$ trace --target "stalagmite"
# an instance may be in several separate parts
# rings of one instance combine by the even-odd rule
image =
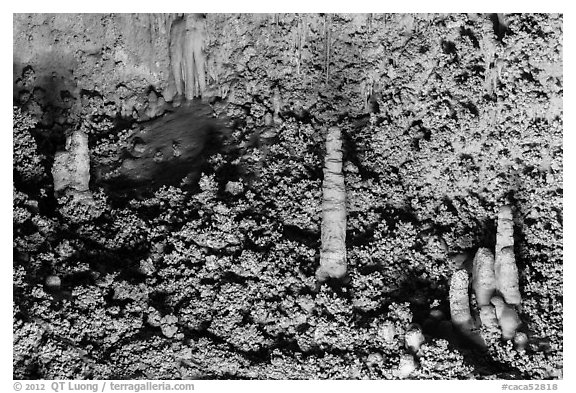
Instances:
[[[468,273],[464,270],[457,270],[452,276],[450,283],[449,297],[451,318],[453,326],[465,337],[476,344],[482,347],[485,347],[485,342],[477,331],[471,314],[468,289],[469,283]]]
[[[417,324],[413,324],[408,330],[405,335],[405,347],[410,350],[410,352],[416,355],[420,353],[421,346],[425,342],[425,338],[422,332],[422,329]]]
[[[513,218],[510,206],[501,206],[498,216],[498,221],[495,258],[488,248],[479,248],[474,258],[472,270],[472,284],[482,326],[492,332],[501,332],[503,338],[508,340],[514,338],[521,323],[515,306],[521,304],[521,299],[518,282],[518,271],[515,261],[513,246]],[[458,270],[453,276],[450,285],[450,303],[453,325],[465,335],[474,340],[478,338],[483,339],[474,330],[474,324],[467,301],[468,292],[468,276],[464,270]]]
[[[340,279],[344,277],[347,269],[345,240],[346,236],[346,200],[344,178],[342,171],[342,141],[340,127],[329,127],[326,139],[326,151],[323,186],[323,193],[320,265],[316,273],[318,280],[322,282],[330,278]]]
[[[529,340],[527,334],[523,332],[517,332],[513,340],[515,349],[519,352],[524,352],[529,342]]]
[[[401,355],[399,364],[397,369],[395,373],[398,378],[403,379],[409,377],[417,368],[416,362],[414,358],[410,353]]]
[[[472,275],[473,279],[472,284],[478,306],[482,307],[490,304],[490,301],[496,288],[496,282],[494,270],[494,257],[492,252],[486,248],[479,248],[475,256],[473,262],[473,270]]]
[[[464,270],[457,270],[452,276],[450,283],[449,298],[451,319],[454,326],[467,337],[473,329],[474,325],[470,309],[468,291],[469,282],[468,273]]]
[[[390,344],[394,342],[394,340],[396,333],[396,329],[393,323],[389,321],[385,321],[382,325],[378,330],[378,337],[379,337],[384,340],[385,343]]]
[[[480,307],[479,315],[482,326],[486,327],[490,331],[495,332],[499,332],[499,324],[496,315],[495,307],[491,304],[487,305],[484,305]]]
[[[99,216],[103,211],[97,204],[89,188],[90,176],[90,159],[88,145],[88,137],[82,130],[76,130],[67,137],[65,151],[60,151],[55,154],[55,158],[52,169],[52,173],[54,186],[54,192],[60,206],[60,213],[74,223]]]
[[[517,330],[520,326],[521,322],[519,317],[514,306],[507,304],[498,296],[494,296],[492,299],[492,302],[496,310],[496,314],[500,326],[502,331],[502,337],[507,340],[513,339],[515,335]]]
[[[498,216],[498,221],[496,245],[495,262],[494,267],[496,279],[496,288],[507,304],[512,304],[517,305],[521,303],[521,297],[519,289],[518,276],[518,269],[516,265],[513,247],[514,243],[513,234],[513,220],[511,206],[501,206]]]
[[[503,205],[499,210],[498,216],[497,229],[496,246],[497,252],[501,249],[505,247],[513,246],[514,242],[513,237],[513,219],[511,207],[507,205]]]
[[[77,130],[67,137],[66,146],[66,150],[57,152],[55,156],[55,160],[52,168],[52,172],[54,184],[54,190],[57,196],[70,193],[82,193],[89,192],[90,170],[90,165],[88,143],[88,137],[82,130]]]

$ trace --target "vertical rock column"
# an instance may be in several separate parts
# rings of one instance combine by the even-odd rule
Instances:
[[[318,280],[322,282],[330,278],[339,279],[344,277],[347,269],[345,240],[346,236],[346,197],[344,179],[342,171],[342,141],[340,127],[330,127],[327,132],[326,143],[326,150],[323,187],[321,242],[320,265],[316,273]]]

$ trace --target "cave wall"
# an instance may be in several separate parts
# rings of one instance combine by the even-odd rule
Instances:
[[[176,94],[173,65],[177,60],[169,48],[181,40],[179,52],[193,51],[194,45],[200,46],[191,67],[200,67],[199,86],[187,97],[201,97],[208,101],[217,97],[225,100],[231,116],[237,108],[250,109],[249,120],[260,121],[267,112],[276,113],[281,109],[302,115],[306,112],[325,121],[333,122],[344,115],[374,112],[380,96],[397,84],[403,68],[411,67],[415,75],[409,87],[416,95],[435,73],[438,56],[451,55],[453,65],[473,55],[480,58],[478,72],[489,94],[512,59],[508,55],[514,48],[501,40],[514,43],[523,32],[506,34],[523,23],[520,15],[494,17],[474,14],[213,14],[200,15],[146,14],[14,14],[14,98],[23,103],[33,96],[40,107],[50,105],[60,108],[68,108],[86,98],[100,98],[91,112],[141,118],[157,95],[170,103]],[[552,17],[529,21],[539,33],[542,44],[546,44],[546,28],[556,32],[561,19]],[[53,120],[43,111],[37,110],[45,125],[64,124],[69,113],[57,110]],[[557,64],[549,59],[531,61],[539,69],[558,73]],[[202,30],[179,38],[178,27],[189,30]],[[83,110],[77,106],[72,115]]]
[[[14,93],[21,101],[28,102],[28,97],[36,98],[36,112],[46,127],[54,124],[73,124],[82,111],[80,99],[101,97],[100,112],[112,114],[123,108],[129,116],[132,108],[139,108],[144,104],[138,101],[138,93],[142,93],[151,86],[162,89],[169,77],[168,34],[173,15],[127,14],[14,14],[13,32],[14,36],[13,61]],[[55,116],[50,117],[45,109],[48,105],[57,108]]]
[[[15,376],[30,378],[205,377],[222,378],[393,378],[407,351],[403,335],[410,325],[448,314],[448,276],[466,265],[478,247],[495,248],[495,216],[503,203],[513,206],[515,247],[523,304],[519,315],[534,347],[522,354],[501,341],[482,356],[461,344],[445,341],[446,319],[437,330],[424,331],[428,341],[416,375],[422,378],[561,378],[563,350],[563,191],[562,178],[563,18],[554,14],[258,14],[213,14],[193,16],[187,33],[182,15],[14,15],[14,162],[14,220]],[[174,157],[173,139],[163,134],[185,128],[189,118],[161,116],[178,106],[193,112],[179,97],[174,69],[182,71],[182,63],[193,67],[180,91],[230,128],[230,149],[211,156],[199,181],[200,192],[165,186],[148,199],[127,199],[125,205],[111,204],[106,190],[90,185],[103,215],[84,217],[76,225],[54,206],[51,172],[55,154],[45,147],[47,135],[62,149],[66,133],[77,129],[88,135],[91,167],[119,159],[120,148],[133,149],[147,159],[156,156],[150,146],[161,141]],[[324,129],[334,124],[342,128],[347,207],[346,243],[350,280],[345,294],[328,287],[315,288],[320,218]],[[49,277],[62,277],[57,293],[42,290]],[[162,176],[171,177],[174,168],[161,166]],[[187,60],[174,67],[175,51]],[[208,123],[204,130],[221,130]],[[132,133],[141,138],[130,145]]]
[[[201,17],[205,32],[202,38],[205,58],[196,60],[205,65],[201,91],[195,92],[194,96],[220,97],[237,106],[254,105],[256,114],[265,109],[272,112],[282,97],[290,109],[300,113],[305,109],[321,116],[349,111],[361,113],[366,105],[365,101],[388,60],[378,48],[381,39],[387,36],[387,42],[402,42],[402,37],[407,34],[405,24],[415,24],[414,20],[404,21],[407,16],[359,14],[348,15],[276,14],[208,14]],[[172,101],[176,89],[170,63],[171,59],[170,48],[178,38],[176,29],[182,15],[164,14],[14,14],[14,98],[24,103],[34,96],[40,108],[49,105],[59,108],[69,108],[82,97],[100,97],[101,101],[94,110],[109,114],[119,113],[123,116],[141,117],[149,103],[151,89],[167,101]],[[73,123],[65,110],[53,119],[38,108],[37,113],[45,125]],[[77,106],[70,115],[83,111]],[[346,94],[337,94],[346,85]],[[193,33],[184,39],[195,40]],[[395,28],[398,22],[403,29]]]

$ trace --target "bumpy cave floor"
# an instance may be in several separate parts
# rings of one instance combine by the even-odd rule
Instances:
[[[154,14],[15,14],[14,19],[13,376],[18,379],[562,379],[563,314],[562,15],[550,14],[214,14],[198,15]],[[522,301],[518,311],[527,346],[497,338],[482,348],[454,331],[450,318],[449,280],[456,270],[468,268],[479,247],[495,248],[497,214],[502,204],[513,207],[514,244]],[[315,275],[320,257],[324,138],[331,125],[342,129],[347,218],[346,245],[348,268],[346,279],[319,283]],[[69,154],[71,134],[87,139],[86,156]],[[417,329],[425,339],[416,352],[409,341]],[[68,188],[55,189],[56,173],[62,174]],[[88,166],[90,175],[76,175],[80,164]],[[61,167],[61,156],[77,164]]]

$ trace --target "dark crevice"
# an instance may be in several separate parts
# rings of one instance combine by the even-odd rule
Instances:
[[[311,248],[318,248],[320,241],[320,235],[318,232],[305,229],[303,229],[295,225],[284,225],[283,230],[283,236],[291,241],[295,241],[303,244]]]

